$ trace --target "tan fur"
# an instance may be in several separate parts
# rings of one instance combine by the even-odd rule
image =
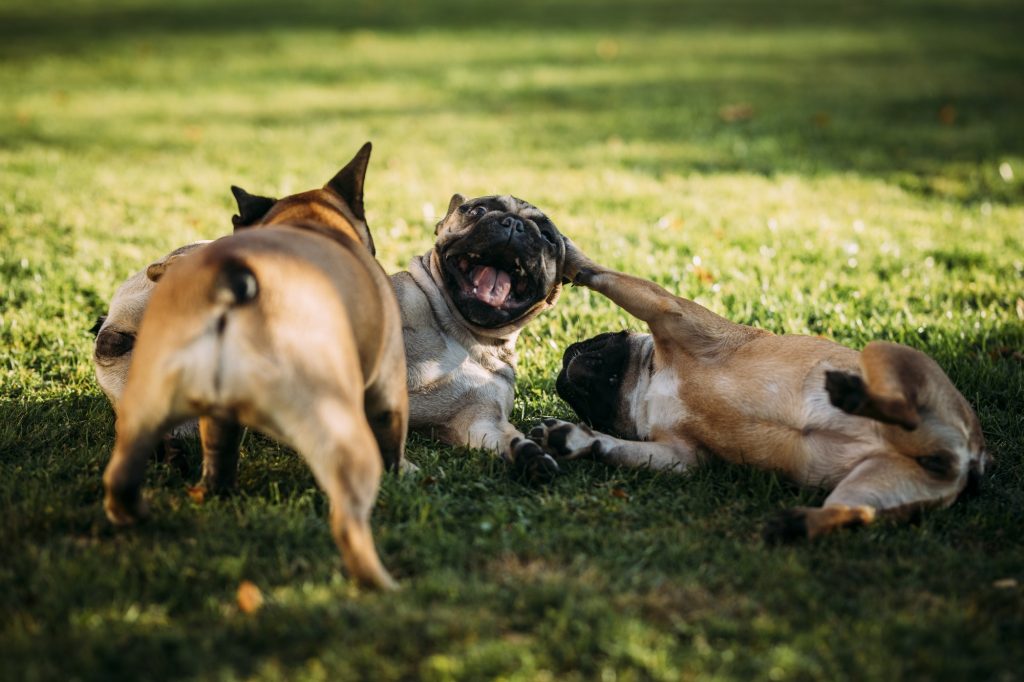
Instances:
[[[257,225],[216,241],[168,266],[152,295],[142,321],[122,400],[118,401],[117,440],[105,476],[107,516],[116,524],[130,523],[145,512],[140,490],[148,451],[166,429],[188,418],[199,417],[204,454],[203,486],[214,493],[233,487],[242,425],[253,427],[295,448],[304,457],[331,502],[332,530],[350,573],[364,584],[379,587],[394,586],[375,551],[368,522],[384,463],[396,468],[402,462],[408,413],[400,314],[387,277],[371,254],[365,224],[331,186],[282,199]],[[254,297],[241,299],[223,284],[226,272],[249,271],[259,287]],[[357,163],[359,205],[368,144],[346,169]]]
[[[565,270],[576,282],[602,293],[650,325],[652,335],[632,337],[628,372],[621,391],[616,427],[643,440],[627,440],[583,432],[583,427],[550,420],[532,435],[549,450],[566,457],[582,451],[625,465],[680,470],[697,463],[705,451],[729,461],[780,471],[799,483],[832,490],[822,510],[800,510],[800,535],[815,537],[837,527],[871,522],[879,514],[899,515],[909,509],[950,505],[965,487],[970,473],[981,474],[987,460],[980,425],[970,406],[932,359],[908,346],[872,341],[861,353],[819,337],[779,336],[730,322],[695,303],[672,295],[653,283],[606,269],[592,262],[569,242]],[[832,404],[827,384],[833,389],[843,409]]]

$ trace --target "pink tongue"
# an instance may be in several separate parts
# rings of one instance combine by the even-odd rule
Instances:
[[[473,286],[472,293],[476,299],[495,307],[503,305],[507,299],[511,289],[511,278],[507,273],[490,266],[476,266],[469,275]]]

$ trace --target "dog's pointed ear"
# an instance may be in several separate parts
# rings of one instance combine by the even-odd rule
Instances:
[[[442,226],[453,213],[456,210],[467,201],[466,197],[456,192],[451,198],[445,216],[435,225],[435,235],[439,234]]]
[[[232,185],[231,191],[235,198],[238,205],[239,214],[232,217],[232,223],[236,231],[256,224],[265,216],[276,202],[276,199],[250,194],[240,187]]]
[[[922,423],[919,409],[921,397],[928,388],[928,378],[933,371],[941,371],[929,357],[920,351],[897,344],[877,341],[869,343],[861,353],[860,361],[864,376],[834,371],[826,372],[826,387],[833,405],[851,414],[862,416],[886,423],[898,425],[908,431],[916,429]]]
[[[363,200],[364,182],[366,172],[372,149],[372,143],[366,142],[347,165],[340,170],[324,187],[332,190],[344,199],[358,220],[365,222],[365,217]]]

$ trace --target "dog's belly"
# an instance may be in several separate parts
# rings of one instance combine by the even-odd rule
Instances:
[[[774,376],[767,372],[722,373],[715,376],[694,377],[679,382],[679,399],[682,404],[675,430],[727,461],[781,472],[800,484],[832,488],[863,458],[881,450],[885,446],[878,425],[873,421],[848,415],[831,405],[824,387],[826,371],[837,367],[824,360],[812,366],[801,381],[799,376]],[[667,407],[650,412],[652,418],[662,413],[664,422],[669,416]],[[663,424],[651,424],[656,428],[665,428]]]

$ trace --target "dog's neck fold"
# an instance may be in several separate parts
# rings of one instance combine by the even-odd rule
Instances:
[[[438,319],[451,319],[459,329],[446,329],[458,339],[468,335],[477,342],[504,346],[512,350],[522,328],[538,315],[554,305],[561,293],[561,285],[557,284],[547,297],[517,319],[501,327],[487,328],[472,324],[463,318],[449,297],[436,250],[413,258],[409,270],[413,278],[428,297],[431,306],[436,312],[447,308],[452,314],[438,317]]]

